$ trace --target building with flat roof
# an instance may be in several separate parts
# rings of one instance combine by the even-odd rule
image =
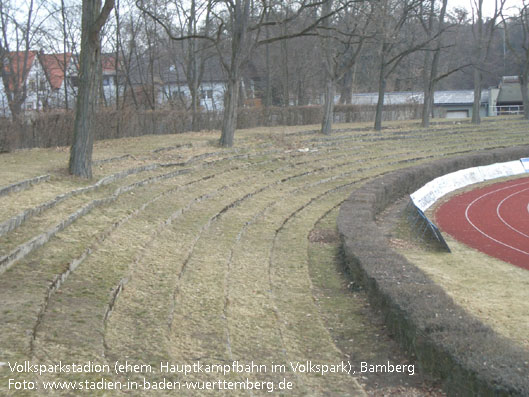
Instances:
[[[434,117],[441,118],[464,118],[472,116],[472,109],[474,98],[474,94],[473,90],[451,90],[449,91],[436,91],[434,94]],[[389,92],[385,93],[384,105],[398,105],[415,104],[419,105],[423,103],[424,92]],[[352,105],[376,105],[378,101],[378,93],[360,93],[352,95]],[[488,116],[490,104],[490,90],[482,90],[480,112],[482,116]]]

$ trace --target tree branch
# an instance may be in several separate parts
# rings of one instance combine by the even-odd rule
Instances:
[[[102,28],[106,21],[115,4],[115,0],[105,0],[105,2],[102,9],[92,27],[92,31],[99,32]]]

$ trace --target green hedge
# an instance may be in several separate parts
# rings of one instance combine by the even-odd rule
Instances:
[[[338,228],[341,236],[346,262],[354,277],[363,284],[371,301],[384,312],[387,324],[401,344],[410,352],[416,355],[419,365],[440,378],[449,395],[490,396],[529,396],[529,351],[501,336],[457,305],[451,298],[422,271],[388,246],[387,241],[375,223],[375,216],[390,204],[416,190],[427,182],[437,177],[456,170],[526,157],[529,153],[529,146],[522,147],[497,149],[475,154],[445,159],[395,172],[375,179],[353,193],[341,206],[338,219]]]

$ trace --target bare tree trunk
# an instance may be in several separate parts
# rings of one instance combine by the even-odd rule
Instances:
[[[382,127],[382,121],[384,101],[385,89],[385,78],[383,78],[379,81],[378,98],[376,108],[375,123],[374,127],[376,131],[381,131]]]
[[[19,64],[22,63],[22,69],[15,71],[13,65],[14,61],[12,59],[7,61],[8,62],[7,66],[1,62],[1,68],[0,72],[2,75],[2,79],[4,87],[4,91],[8,102],[8,106],[11,114],[11,118],[13,121],[17,121],[21,119],[23,115],[23,105],[27,97],[27,90],[26,81],[21,77],[27,75],[28,59],[29,55],[26,49],[23,56],[22,61],[18,60]],[[15,56],[18,56],[19,52],[17,52]]]
[[[189,42],[188,53],[187,75],[188,83],[188,87],[190,91],[191,101],[191,114],[192,118],[191,123],[191,131],[198,131],[198,114],[200,103],[200,96],[199,88],[200,81],[198,64],[196,59],[197,55],[195,52],[195,39],[191,39]],[[195,18],[193,13],[193,18]],[[190,26],[190,31],[192,28]]]
[[[305,106],[308,104],[308,100],[306,90],[304,83],[304,81],[300,78],[299,77],[297,84],[297,105],[300,106]]]
[[[385,45],[381,45],[381,55],[379,75],[378,90],[378,99],[376,109],[375,122],[374,127],[376,131],[380,131],[382,128],[382,120],[384,101],[385,92],[386,84],[386,63],[384,54],[385,50]]]
[[[264,107],[268,107],[272,105],[272,88],[271,84],[272,80],[272,76],[270,62],[270,46],[268,43],[265,46],[266,72],[266,81]],[[266,35],[266,39],[269,39],[270,36],[268,24],[265,28]]]
[[[283,106],[290,106],[290,81],[288,63],[289,63],[288,44],[287,40],[283,40],[281,43],[281,48],[283,67]],[[286,25],[283,25],[282,30],[282,35],[287,35]]]
[[[320,40],[320,44],[322,48],[324,65],[325,80],[323,114],[321,129],[321,132],[326,135],[330,135],[332,130],[334,105],[334,83],[336,78],[337,66],[331,48],[331,42],[328,36],[324,35]],[[328,0],[322,7],[322,15],[327,15],[333,7],[333,0]],[[330,18],[326,18],[322,25],[324,29],[328,29],[330,26]]]
[[[233,29],[231,43],[231,61],[229,67],[227,68],[229,76],[228,84],[224,104],[224,110],[221,134],[219,144],[224,147],[229,147],[233,146],[237,119],[237,115],[240,77],[240,69],[244,56],[244,47],[247,43],[249,33],[248,26],[250,15],[250,0],[235,0],[235,8],[233,12]]]
[[[116,135],[119,136],[121,135],[121,119],[122,113],[119,112],[120,106],[119,100],[120,92],[120,67],[121,63],[119,53],[120,55],[121,31],[120,17],[119,13],[120,5],[119,0],[115,0],[116,2],[115,12],[116,30],[116,41],[114,69],[115,75],[115,95],[116,125]]]
[[[92,125],[98,98],[98,91],[100,84],[100,76],[98,76],[98,65],[100,61],[100,49],[99,36],[90,35],[83,26],[83,34],[80,61],[79,90],[76,103],[76,114],[74,128],[74,142],[71,148],[69,169],[71,174],[91,179],[92,175],[91,165],[92,159],[93,137]],[[83,4],[83,25],[91,26],[99,9],[99,5],[97,1],[91,3],[86,1]]]
[[[352,96],[353,73],[353,68],[349,68],[345,73],[342,79],[340,91],[340,95],[339,104],[351,104]]]
[[[480,124],[481,122],[480,108],[481,102],[481,98],[482,86],[481,88],[482,80],[482,74],[481,70],[477,67],[475,67],[473,73],[474,79],[473,77],[474,85],[474,98],[472,110],[472,124]]]
[[[198,40],[194,38],[188,41],[187,56],[187,71],[188,86],[190,90],[191,100],[191,110],[192,116],[191,127],[192,131],[198,131],[198,112],[200,103],[199,92],[201,75],[200,77],[199,63],[196,45]],[[196,8],[196,2],[193,0],[190,5],[190,12],[188,30],[188,34],[191,35],[197,34],[196,23],[197,25]]]
[[[524,108],[524,118],[529,120],[529,95],[528,91],[529,81],[529,7],[526,5],[518,9],[519,14],[514,19],[513,24],[519,28],[520,32],[517,36],[517,39],[521,39],[522,46],[516,48],[513,44],[512,39],[508,33],[510,25],[504,17],[503,18],[504,43],[508,46],[510,52],[514,57],[518,64],[520,64],[521,70],[519,76],[523,108]]]
[[[431,87],[427,87],[424,91],[423,105],[422,112],[422,117],[421,126],[424,128],[428,128],[430,125],[430,118],[432,110],[432,101],[433,93],[431,89]]]
[[[25,99],[23,101],[17,94],[17,98],[11,101],[8,101],[8,105],[11,113],[11,117],[14,122],[15,122],[19,121],[22,117],[22,112],[23,114],[22,108],[22,104]]]
[[[427,128],[430,126],[430,117],[432,116],[433,110],[435,90],[436,81],[438,72],[438,68],[440,56],[440,48],[438,47],[435,52],[432,59],[430,72],[428,77],[425,82],[422,115],[422,121],[421,123],[422,127]]]
[[[474,96],[472,120],[472,124],[480,124],[481,120],[480,111],[482,86],[482,69],[487,60],[493,39],[495,30],[497,27],[496,20],[502,15],[502,11],[505,4],[505,0],[495,0],[494,4],[495,8],[493,16],[487,18],[486,24],[483,17],[483,0],[474,0],[471,3],[475,17],[473,25],[473,29],[474,39],[476,43],[474,53],[475,53],[473,61],[474,65]]]
[[[233,73],[229,80],[227,90],[225,97],[223,118],[221,136],[219,144],[224,147],[229,147],[233,146],[237,119],[238,98],[239,90],[239,80],[237,76],[238,73]]]
[[[423,78],[423,100],[422,117],[421,126],[424,128],[428,128],[430,125],[430,112],[431,96],[433,95],[432,90],[433,62],[431,62],[431,55],[429,51],[426,51],[424,55],[425,57],[424,61]],[[430,17],[429,35],[431,33],[431,15]]]
[[[527,66],[525,66],[521,76],[520,77],[521,88],[522,94],[522,98],[524,110],[524,118],[528,120],[529,120],[529,95],[528,91],[529,87],[529,70]]]
[[[239,86],[238,103],[238,107],[244,107],[247,100],[247,89],[246,91],[247,84],[247,80],[242,77],[239,82]]]
[[[119,0],[115,0],[117,1],[115,12],[116,26],[116,43],[114,68],[115,76],[115,97],[116,95],[115,106],[117,112],[119,109],[119,98],[120,94],[119,89],[119,80],[120,64],[121,64],[119,56],[120,50],[119,52],[120,41],[121,43],[120,34],[121,34],[120,30]],[[118,118],[118,137],[119,135],[119,116]]]
[[[61,0],[61,13],[62,23],[63,45],[63,63],[64,81],[63,86],[64,84],[65,110],[69,110],[68,86],[66,79],[68,67],[67,62],[67,49],[68,51],[67,42],[66,18],[65,11],[66,11],[65,6],[64,0]]]
[[[93,121],[97,104],[98,95],[97,95],[101,77],[99,67],[101,58],[100,49],[100,31],[114,5],[114,0],[106,0],[101,12],[101,0],[83,0],[82,11],[82,28],[80,62],[79,89],[76,104],[76,113],[74,125],[74,141],[70,151],[69,172],[74,175],[86,178],[92,178],[92,170],[91,166],[93,145]]]
[[[323,115],[321,132],[326,135],[330,135],[332,128],[333,119],[334,113],[334,97],[335,91],[334,82],[332,78],[328,77],[326,82],[325,89],[325,100],[323,110]]]
[[[197,97],[199,95],[198,93],[198,89],[195,85],[191,91],[190,89],[191,101],[191,107],[192,119],[191,124],[192,131],[198,131],[198,105],[199,101]]]
[[[431,98],[433,95],[434,87],[434,83],[437,73],[438,58],[435,57],[440,51],[439,45],[436,46],[433,59],[429,51],[425,51],[424,69],[423,82],[424,80],[422,119],[421,124],[423,128],[428,128],[430,124],[431,103],[432,104]],[[432,37],[433,33],[435,13],[435,0],[430,0],[430,10],[428,14],[428,24],[427,31],[428,37]],[[446,5],[447,0],[444,0],[444,4]]]

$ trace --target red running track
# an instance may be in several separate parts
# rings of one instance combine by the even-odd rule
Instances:
[[[435,216],[436,221],[441,230],[449,234],[458,240],[489,255],[523,268],[529,270],[529,178],[523,178],[491,185],[458,195],[441,205],[436,211]]]

